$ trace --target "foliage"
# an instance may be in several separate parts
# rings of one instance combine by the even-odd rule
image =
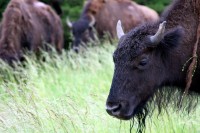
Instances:
[[[171,1],[172,0],[133,0],[136,2],[140,4],[145,5],[155,10],[160,14],[164,9],[167,5],[168,6]]]
[[[55,132],[64,133],[114,133],[118,132],[125,133],[129,133],[131,124],[132,132],[135,132],[137,128],[137,122],[133,126],[131,121],[120,121],[108,115],[105,110],[105,104],[107,96],[108,95],[113,72],[113,68],[112,54],[116,46],[105,43],[100,46],[90,47],[86,50],[82,50],[78,55],[72,51],[63,51],[63,55],[58,55],[55,51],[49,54],[45,52],[42,52],[42,57],[38,59],[33,55],[27,53],[26,60],[23,64],[19,64],[14,68],[9,67],[6,63],[0,62],[0,111],[0,132],[5,133],[25,133],[29,132],[44,133]],[[190,115],[184,111],[174,111],[169,104],[167,112],[162,112],[159,116],[156,110],[152,116],[153,117],[148,117],[146,125],[146,133],[196,133],[200,132],[200,107],[190,113]],[[175,92],[172,97],[175,97]]]
[[[0,21],[2,17],[2,14],[5,8],[9,1],[10,0],[0,0]]]

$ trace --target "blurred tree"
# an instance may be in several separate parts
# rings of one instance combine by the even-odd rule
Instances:
[[[167,5],[170,5],[168,4],[172,1],[170,0],[132,0],[140,4],[145,5],[155,10],[160,14],[164,9]]]
[[[40,0],[43,2],[50,5],[51,6],[52,6],[57,13],[57,14],[61,15],[62,14],[61,3],[64,1],[62,0]]]
[[[0,21],[2,17],[2,14],[9,1],[10,0],[0,0]]]

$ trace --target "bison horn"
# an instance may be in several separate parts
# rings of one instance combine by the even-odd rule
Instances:
[[[125,34],[122,27],[121,22],[122,21],[118,20],[116,28],[117,32],[117,36],[119,40],[124,34]]]
[[[66,22],[69,28],[72,28],[73,24],[72,23],[67,16]]]
[[[163,21],[159,26],[159,28],[156,34],[150,37],[151,42],[155,44],[155,43],[159,43],[162,39],[164,37],[165,27],[167,22],[165,21]]]
[[[93,15],[91,15],[91,22],[89,24],[90,27],[93,27],[96,21]]]

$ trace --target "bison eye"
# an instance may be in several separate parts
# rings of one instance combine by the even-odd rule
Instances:
[[[146,58],[145,58],[141,60],[139,64],[140,66],[144,66],[148,63],[148,59]]]

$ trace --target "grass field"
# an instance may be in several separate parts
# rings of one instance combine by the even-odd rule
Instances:
[[[50,55],[44,52],[42,54],[45,58],[45,62],[32,56],[27,56],[27,61],[23,66],[18,66],[13,69],[1,61],[0,76],[0,133],[49,133],[129,133],[131,121],[121,121],[108,115],[105,110],[105,102],[109,92],[113,71],[112,53],[116,47],[113,45],[106,44],[99,46],[91,47],[77,55],[71,51],[65,52],[60,56],[54,53]],[[200,133],[200,107],[198,106],[196,110],[192,111],[189,115],[185,111],[177,112],[170,108],[169,109],[168,114],[164,112],[159,115],[155,112],[152,117],[147,119],[146,133]],[[133,127],[132,132],[135,132],[137,128],[137,122]]]

